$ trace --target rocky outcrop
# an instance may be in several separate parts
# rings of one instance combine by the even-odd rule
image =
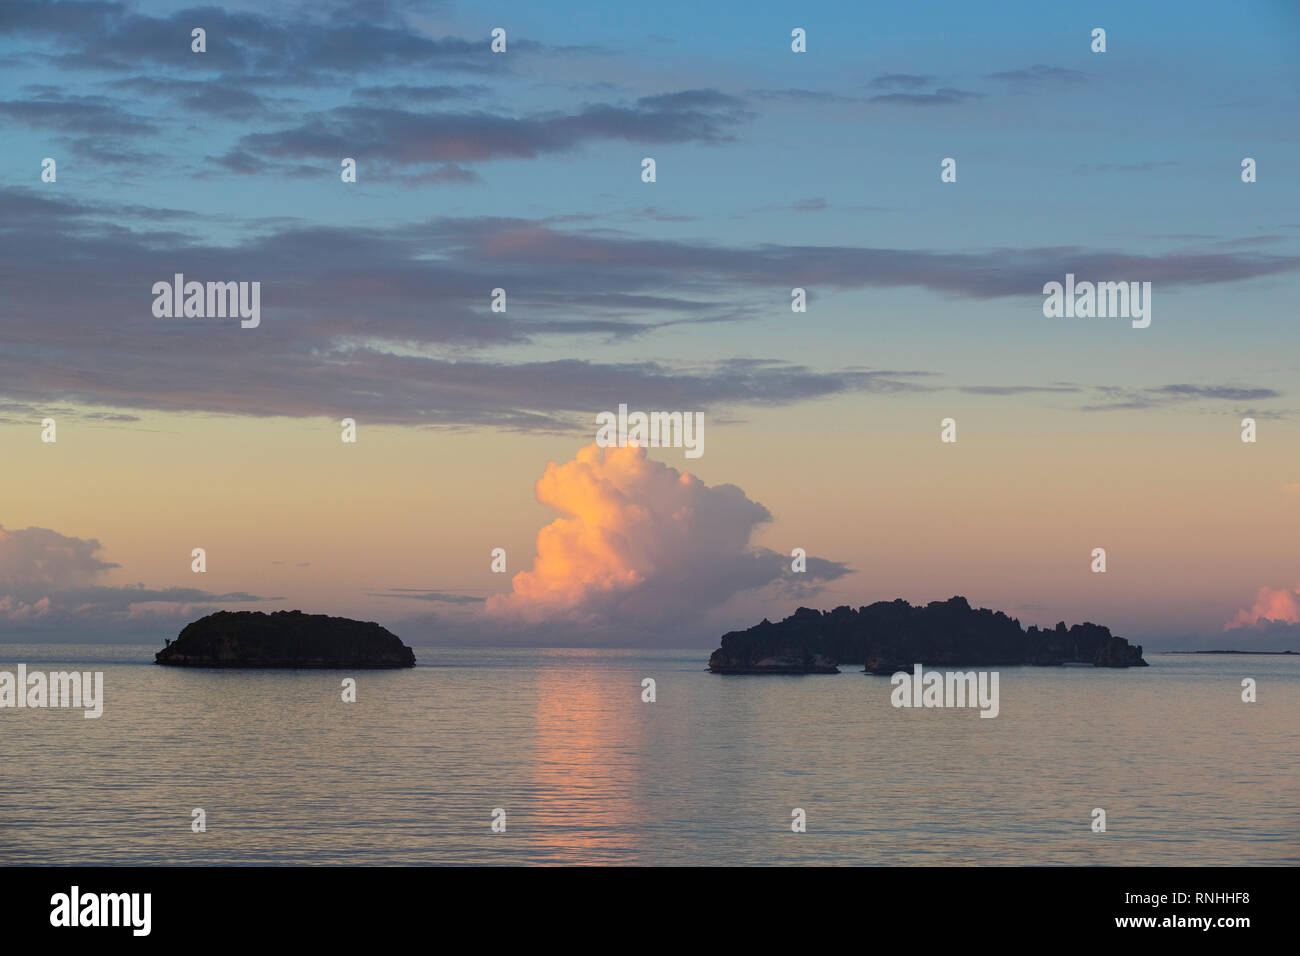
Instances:
[[[837,674],[841,672],[834,661],[819,653],[805,652],[791,652],[741,661],[720,658],[715,662],[714,658],[710,658],[710,668],[714,673],[731,674],[809,674],[822,673]],[[714,657],[719,656],[716,651]]]
[[[272,612],[217,612],[185,626],[178,637],[155,655],[155,663],[174,666],[269,668],[391,668],[415,666],[414,653],[396,635],[375,623],[321,615],[309,615],[297,610]]]
[[[846,606],[825,612],[803,607],[777,625],[766,620],[748,630],[726,634],[708,662],[710,671],[729,674],[834,672],[835,664],[861,662],[869,673],[888,674],[910,669],[917,663],[939,667],[1086,664],[1108,667],[1146,666],[1141,646],[1134,646],[1105,627],[1089,623],[1068,627],[1062,622],[1052,630],[1022,629],[1018,620],[987,609],[973,609],[963,596],[916,607],[903,600],[880,602],[855,610]],[[775,660],[789,665],[777,670],[764,664]]]

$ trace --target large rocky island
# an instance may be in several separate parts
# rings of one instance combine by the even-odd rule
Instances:
[[[868,673],[891,674],[921,664],[942,667],[1085,664],[1101,667],[1147,666],[1140,648],[1097,624],[1056,625],[1055,629],[1021,628],[1019,621],[1001,612],[974,608],[961,596],[916,607],[901,599],[853,609],[844,605],[830,612],[802,608],[776,625],[766,620],[748,630],[726,634],[709,659],[709,671],[722,674],[839,673],[838,664],[862,664]]]
[[[178,637],[155,655],[155,663],[174,666],[268,668],[383,668],[414,667],[414,652],[395,635],[378,624],[344,618],[305,614],[297,610],[271,612],[217,612],[187,625]]]

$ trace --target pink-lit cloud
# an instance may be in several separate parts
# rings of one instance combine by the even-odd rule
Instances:
[[[1225,630],[1244,627],[1250,627],[1269,623],[1300,624],[1300,590],[1275,589],[1265,586],[1258,589],[1253,607],[1240,609],[1231,621],[1225,626]]]
[[[511,593],[492,597],[486,605],[489,617],[526,624],[562,621],[577,628],[600,628],[611,636],[633,634],[688,623],[739,594],[794,579],[813,588],[846,572],[843,565],[809,556],[807,572],[792,575],[788,556],[750,544],[753,533],[772,518],[768,510],[732,484],[710,486],[692,475],[648,458],[645,448],[589,446],[582,448],[573,460],[561,465],[549,463],[535,487],[538,500],[562,515],[539,531],[533,568],[515,575]]]

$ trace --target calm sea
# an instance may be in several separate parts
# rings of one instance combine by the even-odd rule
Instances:
[[[103,670],[105,714],[89,721],[78,711],[0,709],[0,864],[563,864],[1295,864],[1300,862],[1300,788],[1297,783],[1300,658],[1152,655],[1147,669],[1001,668],[999,717],[981,720],[977,710],[893,709],[888,679],[847,670],[839,676],[721,677],[707,674],[703,651],[416,649],[419,665],[411,671],[356,671],[357,703],[341,701],[342,671],[220,671],[165,668],[150,664],[155,646],[0,645],[0,668]],[[1258,681],[1258,703],[1240,701],[1242,677]],[[791,833],[791,811],[805,809],[807,833]],[[206,810],[207,833],[191,832],[192,809]],[[657,702],[642,703],[641,680],[655,678]],[[1092,810],[1107,813],[1107,833],[1091,832]],[[506,833],[490,830],[495,808],[506,812]]]

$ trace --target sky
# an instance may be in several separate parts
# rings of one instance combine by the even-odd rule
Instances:
[[[1300,283],[1300,5],[1286,0],[1141,3],[465,4],[387,1],[235,4],[6,0],[0,21],[0,640],[157,641],[213,609],[299,609],[381,621],[409,643],[712,646],[722,633],[809,607],[966,598],[1036,625],[1093,620],[1148,648],[1300,648],[1300,362],[1295,305]],[[703,451],[596,446],[596,416],[620,406],[703,415]],[[184,280],[260,283],[260,321],[156,315],[154,284]],[[1077,280],[1150,283],[1150,319],[1045,316],[1044,284]]]

